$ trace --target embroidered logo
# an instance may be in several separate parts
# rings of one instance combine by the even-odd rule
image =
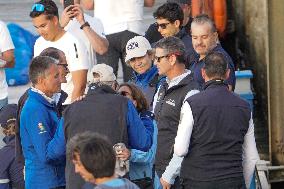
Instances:
[[[139,48],[139,46],[137,42],[133,42],[131,43],[127,46],[127,50],[132,50],[136,48]]]
[[[175,101],[170,99],[169,99],[165,102],[168,104],[172,106],[175,106]]]
[[[45,130],[45,128],[42,123],[38,123],[38,127],[40,131],[39,134],[42,134],[48,131]]]

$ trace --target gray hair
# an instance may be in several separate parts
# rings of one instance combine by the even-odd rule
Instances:
[[[206,14],[200,14],[193,18],[191,25],[192,28],[193,24],[202,25],[207,23],[209,25],[212,32],[216,32],[217,31],[216,26],[213,20],[209,18],[210,17]]]
[[[185,63],[185,55],[186,51],[185,50],[185,46],[182,40],[176,37],[172,36],[164,38],[163,38],[156,43],[155,48],[160,48],[166,51],[168,54],[173,53],[177,56],[177,59],[179,63]]]
[[[55,59],[51,57],[45,56],[36,56],[38,57],[34,57],[31,61],[31,63],[29,67],[29,75],[30,81],[31,81],[33,85],[37,84],[39,76],[40,77],[45,77],[47,73],[46,73],[47,71],[52,65],[57,64],[58,60]]]

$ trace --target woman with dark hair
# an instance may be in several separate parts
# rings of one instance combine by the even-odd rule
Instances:
[[[124,83],[119,86],[118,93],[128,98],[132,101],[136,108],[145,126],[150,124],[153,126],[154,130],[153,136],[152,141],[153,139],[152,145],[149,151],[145,152],[139,150],[133,149],[123,151],[122,153],[116,156],[124,160],[129,159],[130,163],[129,170],[129,179],[141,188],[146,189],[159,189],[160,185],[159,180],[154,171],[153,165],[155,157],[157,144],[157,127],[154,118],[153,113],[149,111],[149,106],[145,97],[143,93],[135,84],[129,83]]]

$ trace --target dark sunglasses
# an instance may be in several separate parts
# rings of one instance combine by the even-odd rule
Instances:
[[[70,70],[68,68],[68,64],[63,64],[59,63],[56,65],[63,66],[66,70]]]
[[[44,12],[45,8],[45,6],[41,4],[36,3],[36,5],[35,3],[32,7],[32,11],[43,12]]]
[[[168,24],[170,24],[170,22],[166,23],[158,24],[156,21],[155,25],[159,28],[160,27],[162,29],[166,29]]]
[[[166,54],[168,55],[160,56],[161,57],[154,56],[154,61],[161,62],[159,61],[163,58],[167,58],[172,54]]]
[[[130,95],[131,96],[129,92],[125,91],[122,91],[118,93],[123,96],[127,96]]]

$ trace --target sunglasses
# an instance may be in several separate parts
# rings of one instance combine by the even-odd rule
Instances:
[[[161,62],[159,61],[163,58],[167,58],[171,56],[172,55],[178,56],[182,55],[178,52],[174,52],[176,53],[170,53],[166,55],[158,57],[156,56],[154,56],[154,61]]]
[[[158,24],[156,21],[155,25],[159,28],[160,27],[162,29],[166,29],[168,25],[169,23],[170,25],[170,22],[166,23],[164,23]]]
[[[118,93],[123,96],[129,96],[127,95],[131,96],[132,95],[128,92],[126,91],[122,91]]]
[[[32,11],[43,12],[45,11],[45,6],[41,4],[36,3],[36,5],[35,3],[32,7]]]
[[[57,63],[59,64],[56,65],[63,66],[67,71],[68,69],[68,64]]]

